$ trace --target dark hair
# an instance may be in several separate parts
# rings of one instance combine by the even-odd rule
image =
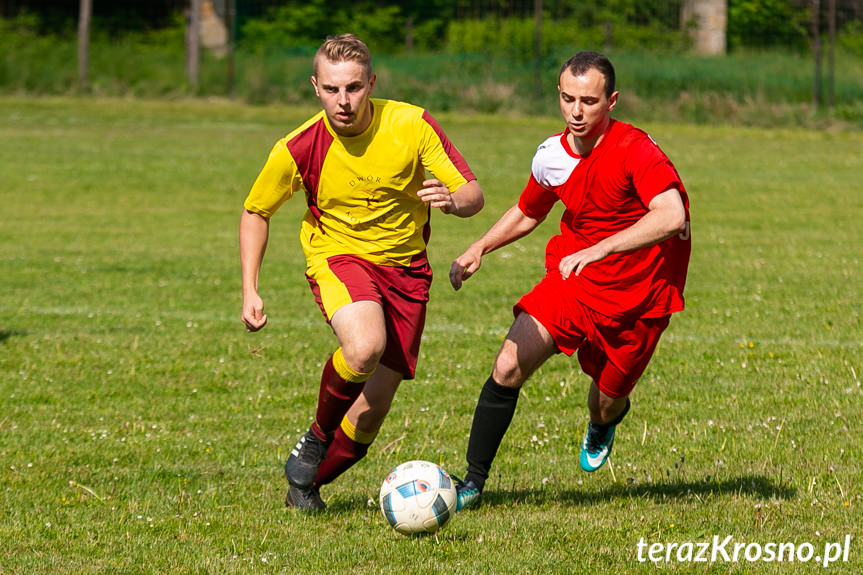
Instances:
[[[609,59],[603,55],[592,51],[584,51],[576,54],[569,59],[561,68],[559,76],[567,69],[575,76],[582,75],[591,69],[597,69],[603,76],[605,80],[605,91],[606,97],[610,97],[615,91],[615,73],[614,68]]]

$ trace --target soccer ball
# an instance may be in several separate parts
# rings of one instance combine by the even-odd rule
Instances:
[[[449,474],[437,465],[427,461],[414,460],[399,465],[391,471],[381,486],[379,498],[381,511],[389,524],[398,532],[404,534],[413,534],[434,533],[447,523],[455,511],[457,500],[456,488]]]

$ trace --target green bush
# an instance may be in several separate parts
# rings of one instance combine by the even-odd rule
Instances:
[[[316,49],[327,35],[352,32],[364,39],[374,52],[397,52],[403,47],[405,18],[398,6],[378,6],[370,2],[363,2],[348,10],[332,9],[327,0],[303,0],[290,2],[270,9],[264,18],[247,20],[243,25],[240,32],[243,48],[255,54],[291,49]]]
[[[838,35],[837,42],[840,49],[848,53],[859,57],[863,56],[863,22],[859,21],[853,21],[843,28],[843,29]]]
[[[812,19],[808,9],[795,9],[786,0],[728,0],[727,41],[729,49],[777,47],[798,51],[804,51],[809,47],[808,32],[805,23]]]
[[[618,51],[659,53],[682,52],[688,49],[691,43],[688,35],[678,30],[671,30],[663,28],[657,24],[646,25],[618,24],[612,25],[610,38],[606,41],[610,49]]]
[[[446,22],[438,18],[432,18],[414,24],[413,35],[415,48],[424,51],[441,51],[444,46],[444,38],[446,31]]]
[[[325,25],[325,0],[309,0],[302,3],[293,2],[270,9],[265,18],[248,20],[242,27],[240,35],[244,49],[256,54],[262,54],[277,48],[289,48],[306,47],[320,43],[318,30]]]
[[[546,57],[561,50],[580,49],[664,52],[685,50],[689,45],[687,37],[681,31],[666,29],[659,24],[645,25],[629,24],[622,18],[605,25],[583,26],[573,19],[547,21],[543,23],[541,31],[541,56]],[[476,19],[449,22],[446,38],[447,51],[451,53],[474,53],[503,55],[523,61],[531,61],[535,56],[535,24],[532,18],[505,18],[501,19]]]
[[[90,91],[96,94],[116,95],[160,96],[188,92],[184,66],[185,61],[184,24],[182,17],[177,16],[171,26],[147,31],[132,32],[116,37],[106,28],[95,28],[91,34],[88,82]],[[44,94],[72,93],[78,89],[77,64],[77,39],[71,32],[43,35],[37,34],[40,24],[39,18],[29,13],[10,20],[0,20],[0,88],[4,91]]]
[[[42,24],[38,15],[22,11],[17,17],[5,20],[0,19],[0,85],[6,91],[30,93],[63,93],[74,87],[77,73],[75,48],[70,38],[53,34],[39,34]]]

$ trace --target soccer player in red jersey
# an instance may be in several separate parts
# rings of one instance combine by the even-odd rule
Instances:
[[[314,421],[286,460],[285,472],[289,485],[285,504],[308,512],[325,509],[319,490],[365,456],[385,417],[401,380],[414,378],[432,273],[426,256],[432,207],[459,217],[472,216],[483,207],[483,192],[466,162],[428,112],[411,104],[370,98],[375,81],[368,47],[352,33],[328,38],[315,54],[311,81],[323,110],[276,143],[244,203],[239,232],[243,291],[242,320],[248,331],[258,331],[268,322],[258,290],[258,278],[268,239],[270,216],[297,191],[303,190],[308,207],[301,226],[300,238],[306,258],[306,276],[316,301],[340,344],[324,365]],[[425,180],[426,168],[434,177]]]
[[[647,365],[672,314],[684,308],[683,293],[690,253],[688,197],[676,169],[647,133],[610,117],[618,100],[613,66],[607,58],[594,52],[580,52],[564,64],[559,75],[559,105],[567,129],[541,143],[533,159],[531,176],[518,201],[452,264],[449,278],[454,289],[479,270],[483,256],[530,233],[541,223],[558,200],[565,205],[559,232],[546,245],[546,276],[514,306],[515,319],[496,358],[492,372],[482,388],[475,411],[467,452],[468,472],[459,486],[459,509],[478,504],[494,458],[514,414],[520,388],[534,371],[555,353],[576,354],[584,372],[593,379],[587,400],[590,416],[580,455],[580,466],[589,473],[601,467],[612,449],[615,426],[622,421],[630,406],[629,395]]]

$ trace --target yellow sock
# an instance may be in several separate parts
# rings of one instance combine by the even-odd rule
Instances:
[[[354,383],[361,383],[367,380],[373,372],[359,372],[352,369],[347,363],[344,358],[341,347],[339,347],[333,354],[333,367],[337,374],[345,380]]]
[[[341,423],[341,428],[345,435],[353,441],[357,443],[368,445],[374,441],[378,433],[378,429],[372,432],[367,432],[357,429],[356,426],[351,423],[346,414]]]

